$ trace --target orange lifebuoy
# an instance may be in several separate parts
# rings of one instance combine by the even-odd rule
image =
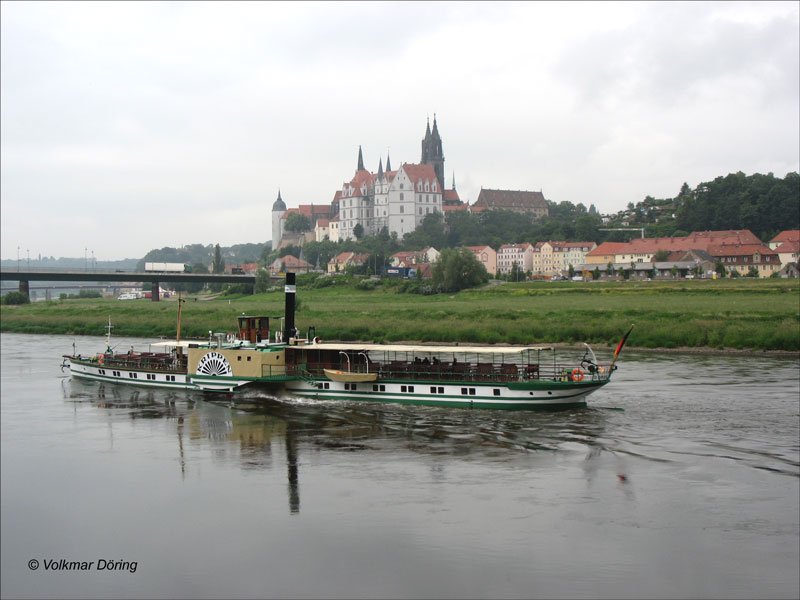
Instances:
[[[584,378],[584,372],[581,368],[576,368],[572,370],[572,380],[576,382],[581,382]]]

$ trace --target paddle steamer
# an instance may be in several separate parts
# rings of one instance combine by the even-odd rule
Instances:
[[[65,354],[63,366],[76,378],[122,384],[230,393],[257,386],[273,394],[318,399],[375,401],[474,408],[522,409],[585,404],[588,395],[608,384],[630,330],[622,337],[609,364],[600,364],[586,343],[581,357],[570,360],[561,359],[553,346],[448,345],[323,342],[311,326],[303,337],[295,326],[295,274],[286,273],[284,327],[272,328],[270,324],[279,322],[277,317],[241,315],[236,334],[212,333],[207,341],[180,340],[180,326],[175,341],[153,343],[147,351],[115,352],[111,347],[109,321],[106,351],[95,355]]]

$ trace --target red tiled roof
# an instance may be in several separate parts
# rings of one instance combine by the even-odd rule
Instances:
[[[419,180],[425,181],[426,180],[430,182],[438,181],[432,165],[426,164],[415,164],[405,163],[401,167],[412,182],[416,185]]]
[[[800,241],[786,241],[779,245],[775,250],[775,252],[782,253],[796,253],[800,251]]]
[[[743,244],[739,245],[725,244],[713,245],[709,246],[708,251],[713,257],[732,256],[749,256],[757,253],[763,256],[777,256],[777,252],[765,245],[760,243],[758,244]]]
[[[780,233],[770,240],[770,243],[775,242],[800,242],[800,230],[785,230]]]
[[[512,209],[521,210],[542,209],[547,210],[548,206],[542,192],[535,192],[511,190],[503,190],[481,189],[477,201],[473,204],[473,208],[478,207],[485,209]]]
[[[457,191],[453,189],[445,189],[443,197],[444,202],[456,202],[460,203],[461,201]]]
[[[586,255],[589,257],[615,255],[622,252],[628,247],[628,243],[616,242],[604,242]]]
[[[278,259],[283,263],[286,268],[307,268],[311,266],[308,262],[302,259],[297,258],[292,255],[286,255]]]

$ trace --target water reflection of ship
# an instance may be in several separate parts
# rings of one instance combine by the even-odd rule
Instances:
[[[130,419],[165,419],[174,421],[178,444],[178,456],[182,478],[186,477],[191,461],[187,459],[187,447],[204,443],[210,445],[212,459],[227,462],[238,461],[243,469],[271,469],[273,445],[284,443],[287,469],[289,509],[292,514],[300,513],[298,437],[300,428],[296,424],[264,411],[245,412],[225,404],[213,403],[159,390],[145,390],[73,380],[62,384],[65,398],[78,404],[83,401],[91,402],[95,407],[112,410],[127,410]],[[110,432],[113,441],[113,418],[109,422]],[[230,455],[236,446],[236,458]]]
[[[224,442],[223,451],[232,442],[238,443],[239,462],[243,469],[263,469],[271,466],[273,444],[283,441],[285,448],[288,482],[289,506],[291,514],[299,513],[300,504],[298,465],[298,429],[291,422],[261,411],[255,413],[239,411],[224,405],[206,402],[198,402],[189,417],[189,440],[205,439],[213,443]],[[220,458],[219,453],[213,456]]]

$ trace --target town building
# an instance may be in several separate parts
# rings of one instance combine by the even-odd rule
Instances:
[[[396,253],[391,256],[389,262],[392,267],[402,267],[406,268],[423,264],[432,264],[436,262],[441,253],[431,246],[422,250],[414,251],[401,251]]]
[[[577,268],[584,264],[588,253],[597,247],[596,242],[540,241],[534,246],[532,258],[532,272],[534,276],[551,276],[563,274],[568,271],[570,266]]]
[[[694,251],[698,253],[702,252],[713,259],[715,263],[719,261],[729,271],[734,270],[741,275],[748,275],[751,267],[755,267],[760,277],[768,277],[780,270],[781,264],[778,252],[765,245],[749,230],[697,231],[683,237],[661,238],[638,238],[626,243],[604,243],[587,254],[586,265],[598,264],[631,265],[653,263],[657,254],[664,252],[670,257],[675,253]]]
[[[467,249],[471,251],[482,265],[483,265],[487,272],[491,277],[495,277],[497,273],[497,252],[490,246],[468,246]]]
[[[549,215],[549,207],[541,191],[537,192],[507,190],[487,189],[482,188],[477,199],[470,208],[471,212],[477,213],[489,210],[506,210],[522,214],[530,214],[536,221]]]
[[[274,275],[278,273],[292,272],[294,273],[307,272],[311,271],[312,267],[308,262],[301,258],[293,257],[295,256],[289,254],[275,259],[270,265],[270,272]]]
[[[359,267],[365,265],[369,258],[369,254],[361,254],[353,252],[342,252],[328,261],[327,270],[328,274],[343,272],[349,267]]]
[[[776,250],[781,245],[787,242],[800,243],[800,230],[784,230],[774,237],[768,242],[770,249]]]
[[[532,269],[533,246],[529,243],[524,243],[518,243],[501,245],[497,253],[497,272],[503,274],[507,274],[511,273],[514,263],[522,273],[529,273]]]

